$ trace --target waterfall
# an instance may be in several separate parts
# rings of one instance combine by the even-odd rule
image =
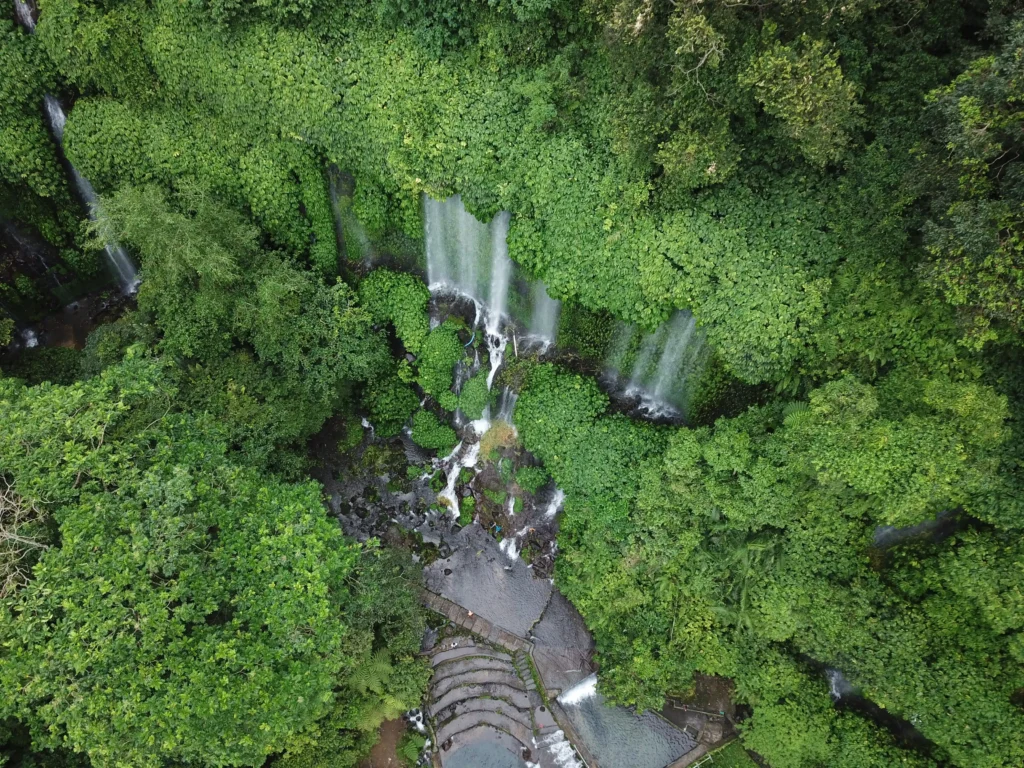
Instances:
[[[104,250],[109,269],[118,282],[123,293],[127,295],[132,294],[136,291],[140,282],[134,265],[124,248],[111,239],[105,237],[106,244]],[[87,209],[90,220],[97,221],[99,211],[99,200],[90,182],[69,164],[70,172],[74,185]],[[58,145],[62,145],[66,118],[63,108],[54,96],[48,94],[43,98],[50,127]]]
[[[684,362],[697,323],[691,314],[679,312],[671,320],[668,330],[668,339],[654,375],[653,386],[654,398],[659,401],[666,401],[671,395],[671,390],[674,384],[676,375]]]
[[[470,298],[477,306],[477,325],[484,329],[491,355],[492,381],[509,336],[503,327],[510,322],[520,323],[530,336],[541,340],[547,345],[554,344],[561,302],[550,298],[542,281],[526,281],[521,273],[517,279],[515,265],[509,257],[507,240],[511,218],[510,212],[501,211],[487,224],[481,222],[465,209],[459,194],[442,201],[424,196],[424,212],[428,283],[433,293],[454,293]]]
[[[542,340],[545,345],[554,345],[557,338],[557,329],[561,305],[560,301],[550,298],[544,285],[541,281],[536,281],[532,288],[532,309],[529,330],[530,334]]]
[[[489,317],[488,332],[497,334],[499,330],[501,319],[505,316],[507,309],[509,286],[512,270],[512,263],[508,255],[507,237],[511,218],[509,212],[501,211],[491,222],[491,275],[489,299]]]
[[[829,685],[830,694],[834,701],[838,702],[844,697],[854,693],[856,689],[840,670],[833,668],[829,668],[824,672]]]
[[[16,17],[19,23],[30,33],[34,31],[35,25],[31,6],[21,0],[14,0],[14,5]]]
[[[690,375],[698,368],[703,347],[703,338],[697,327],[695,318],[688,311],[678,311],[668,320],[651,333],[645,333],[633,326],[621,322],[614,332],[605,363],[610,378],[622,386],[626,370],[630,373],[624,387],[625,395],[639,399],[641,409],[654,417],[675,417],[679,415],[686,405]]]
[[[498,420],[502,421],[513,426],[513,416],[515,407],[519,394],[508,387],[504,387],[499,397],[498,406]]]

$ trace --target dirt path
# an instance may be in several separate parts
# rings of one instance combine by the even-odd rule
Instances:
[[[401,718],[383,723],[380,729],[380,740],[371,751],[368,757],[361,762],[358,768],[399,768],[405,764],[398,758],[396,751],[398,744],[406,729],[406,724]]]

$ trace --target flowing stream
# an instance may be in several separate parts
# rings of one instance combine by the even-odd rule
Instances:
[[[123,294],[130,295],[136,292],[140,282],[135,265],[123,247],[111,238],[105,237],[104,252],[107,264],[112,276],[116,279]],[[97,221],[99,212],[99,202],[97,194],[89,181],[83,176],[68,162],[68,167],[72,182],[92,221]],[[58,145],[63,149],[63,142],[66,114],[58,99],[51,94],[46,94],[43,98],[47,120],[53,136]],[[17,20],[30,34],[34,32],[35,22],[31,6],[19,0],[13,0]]]
[[[534,659],[544,680],[565,690],[558,700],[582,745],[604,766],[662,768],[695,747],[694,739],[651,712],[639,717],[625,708],[609,706],[598,692],[590,656],[592,641],[581,618],[548,579],[535,578],[537,531],[546,531],[543,556],[553,564],[558,515],[566,495],[551,483],[520,506],[516,484],[507,480],[498,503],[501,526],[491,522],[488,530],[475,522],[450,535],[442,533],[448,555],[425,569],[428,588],[499,626],[535,643]],[[544,353],[556,345],[561,304],[550,296],[545,285],[518,272],[507,251],[510,214],[501,211],[488,223],[480,222],[467,211],[458,195],[443,201],[423,199],[428,280],[431,292],[438,299],[455,296],[473,302],[473,331],[484,335],[489,356],[488,389],[492,387],[509,346],[538,345]],[[679,312],[651,335],[624,326],[620,366],[630,365],[624,389],[647,404],[653,414],[683,406],[678,378],[692,366],[700,347],[696,323],[690,313]],[[514,437],[515,392],[505,388],[496,400],[495,415],[490,405],[476,422],[458,422],[462,439],[449,456],[434,460],[434,467],[444,473],[446,484],[437,495],[456,521],[460,516],[460,488],[495,482],[492,458],[481,456],[481,445],[492,428]],[[582,765],[561,730],[534,740],[534,758],[542,767],[571,768]],[[455,752],[442,758],[445,768],[459,768],[483,757]],[[494,749],[495,755],[487,753],[488,764],[498,765],[499,738],[488,747],[477,743],[472,749]],[[456,372],[457,385],[482,364],[477,356],[472,366]],[[530,565],[523,560],[526,547],[533,546]]]
[[[18,21],[28,32],[33,32],[35,27],[35,21],[33,16],[32,9],[28,4],[19,0],[14,0],[15,13]]]
[[[678,418],[684,414],[697,373],[701,370],[706,351],[702,335],[691,312],[679,310],[666,322],[652,332],[646,332],[636,326],[620,323],[617,327],[605,361],[606,372],[605,381],[623,389],[625,395],[638,401],[640,411],[653,418]]]
[[[134,264],[124,248],[110,237],[104,237],[106,244],[104,250],[107,263],[112,275],[117,281],[123,293],[127,295],[137,292],[140,281]],[[91,220],[97,221],[99,213],[99,200],[90,182],[69,163],[68,166],[75,188],[86,207]],[[50,128],[57,143],[62,146],[66,119],[66,115],[59,101],[53,95],[47,94],[43,99]]]

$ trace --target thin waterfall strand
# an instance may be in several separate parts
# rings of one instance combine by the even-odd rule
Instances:
[[[121,287],[123,293],[127,295],[134,293],[138,288],[139,280],[136,268],[124,248],[111,238],[104,236],[106,245],[104,250],[109,268]],[[99,200],[90,182],[71,165],[70,170],[73,182],[83,202],[92,221],[98,221],[100,212]],[[43,98],[51,130],[58,144],[62,145],[66,118],[63,108],[54,96],[48,94]]]

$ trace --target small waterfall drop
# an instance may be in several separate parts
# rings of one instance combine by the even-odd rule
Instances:
[[[619,380],[627,396],[639,399],[641,409],[653,417],[678,417],[686,407],[690,375],[696,371],[702,358],[703,338],[697,327],[695,318],[688,311],[676,311],[669,320],[650,333],[645,333],[636,327],[621,323],[617,327],[608,350],[606,362],[609,378]]]
[[[514,322],[529,335],[551,345],[555,340],[561,303],[551,298],[541,280],[526,280],[509,257],[507,240],[511,219],[509,211],[501,211],[486,225],[467,212],[459,194],[442,201],[424,196],[424,215],[428,281],[431,292],[436,294],[455,293],[471,299],[477,306],[477,326],[483,328],[492,354],[492,368],[504,349],[504,343],[497,340],[503,336],[506,342],[512,336],[504,329],[507,323]]]
[[[488,332],[497,334],[500,329],[500,323],[507,310],[509,287],[512,270],[512,262],[508,255],[507,238],[511,216],[507,211],[501,211],[493,220],[491,224],[491,275],[488,308]]]
[[[35,26],[35,20],[34,20],[31,6],[21,0],[14,0],[14,5],[16,17],[18,21],[28,32],[33,33]]]
[[[129,295],[136,292],[140,282],[136,268],[124,248],[111,239],[107,239],[107,243],[104,250],[111,273],[117,280],[123,293]],[[98,212],[99,200],[90,182],[73,167],[69,165],[73,182],[82,200],[86,206],[90,219],[96,222]],[[58,144],[62,146],[66,116],[61,104],[54,96],[47,94],[44,98],[46,112],[51,130]]]
[[[826,678],[829,684],[829,688],[830,694],[834,701],[838,702],[844,697],[854,693],[856,689],[840,670],[833,668],[827,668],[825,674]]]
[[[532,309],[529,328],[530,335],[539,338],[547,346],[554,345],[557,339],[557,330],[561,306],[561,302],[550,297],[542,281],[536,281],[532,288]]]

